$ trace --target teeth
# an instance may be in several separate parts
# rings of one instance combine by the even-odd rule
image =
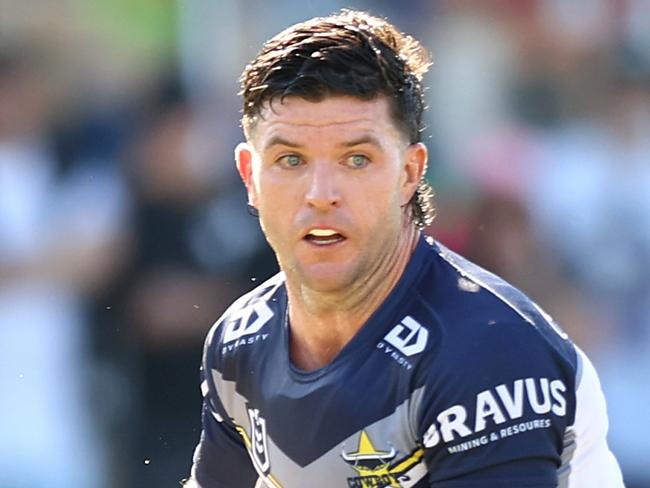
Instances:
[[[309,234],[318,237],[328,237],[333,236],[337,234],[338,233],[330,229],[312,229]]]

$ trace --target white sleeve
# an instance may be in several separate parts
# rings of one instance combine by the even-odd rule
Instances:
[[[619,488],[624,487],[621,471],[617,461],[607,445],[608,418],[605,398],[594,366],[584,353],[576,347],[578,358],[578,369],[576,383],[576,409],[574,423],[566,429],[564,439],[564,447],[562,455],[562,465],[558,471],[559,483],[558,488]]]

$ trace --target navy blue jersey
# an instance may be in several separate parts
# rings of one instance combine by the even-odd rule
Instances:
[[[602,394],[592,365],[550,318],[517,289],[431,240],[422,237],[398,284],[366,323],[328,366],[306,373],[291,364],[289,351],[290,333],[284,277],[281,273],[234,303],[208,333],[202,366],[203,430],[194,458],[191,483],[204,488],[265,486],[293,488],[370,487],[611,487],[622,486],[620,471],[606,444],[607,419]]]

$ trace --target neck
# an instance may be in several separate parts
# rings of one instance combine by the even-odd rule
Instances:
[[[289,301],[289,314],[291,326],[291,356],[294,364],[304,370],[313,370],[324,366],[329,363],[354,336],[386,298],[400,279],[417,244],[420,232],[410,223],[404,230],[392,251],[386,254],[367,275],[342,291],[325,294],[315,292],[287,280],[287,289]]]

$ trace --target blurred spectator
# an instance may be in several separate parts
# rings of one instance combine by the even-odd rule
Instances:
[[[246,211],[244,194],[237,190],[230,196],[225,189],[217,194],[213,168],[191,157],[197,154],[189,149],[194,120],[179,84],[172,81],[163,87],[145,111],[144,120],[125,154],[124,169],[130,183],[132,203],[130,260],[127,267],[108,293],[98,301],[98,320],[103,326],[102,354],[117,361],[127,382],[133,404],[121,431],[112,435],[117,457],[114,461],[126,471],[120,480],[121,487],[171,486],[189,473],[192,453],[199,436],[201,396],[197,384],[203,342],[208,329],[235,297],[275,270],[271,267],[260,267],[252,274],[252,261],[266,250],[257,222]],[[240,188],[230,185],[220,183],[227,188]],[[103,312],[108,305],[112,313]],[[224,164],[211,160],[212,165]]]
[[[104,487],[104,449],[98,440],[89,388],[87,326],[83,299],[102,288],[118,260],[123,208],[121,188],[111,168],[98,162],[78,162],[64,170],[55,150],[52,116],[55,102],[43,76],[47,72],[46,53],[19,44],[11,48],[4,46],[0,53],[0,356],[2,360],[0,376],[4,400],[0,405],[0,486],[32,488],[81,486]]]
[[[646,462],[640,452],[647,452],[650,425],[632,427],[630,419],[641,414],[638,407],[648,401],[647,389],[639,389],[632,378],[640,380],[650,374],[650,165],[650,78],[622,77],[619,70],[612,84],[599,94],[600,104],[591,108],[597,116],[572,119],[548,135],[534,175],[535,187],[531,194],[531,206],[542,241],[555,252],[559,260],[569,267],[581,288],[590,298],[592,309],[605,319],[607,341],[593,346],[592,355],[597,363],[603,365],[601,377],[610,405],[613,449],[620,453],[622,468],[634,479],[645,480]],[[636,365],[627,373],[621,373],[632,364]],[[562,230],[558,232],[558,222],[563,222]]]

